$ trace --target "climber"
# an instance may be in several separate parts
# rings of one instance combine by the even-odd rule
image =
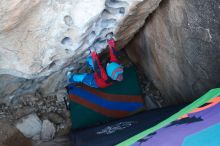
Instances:
[[[103,68],[96,52],[94,51],[91,52],[91,55],[88,56],[86,61],[88,66],[95,72],[91,73],[75,74],[74,74],[70,72],[67,73],[67,77],[69,82],[74,83],[82,83],[87,85],[91,87],[98,88],[104,88],[110,86],[113,82],[114,81],[119,81],[119,82],[123,80],[123,68],[119,63],[117,56],[118,51],[117,53],[115,46],[115,42],[113,38],[109,38],[111,39],[107,39],[108,46],[110,55],[110,63],[107,63],[106,68],[106,70]]]

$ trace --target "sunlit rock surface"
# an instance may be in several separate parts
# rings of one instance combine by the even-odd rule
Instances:
[[[190,101],[200,96],[209,90],[213,88],[219,87],[220,83],[220,0],[168,0],[162,2],[155,12],[148,19],[145,26],[128,46],[128,52],[132,60],[143,67],[147,76],[151,79],[166,99],[167,104],[173,104],[180,103],[184,101]]]
[[[80,1],[76,0],[68,1],[52,1],[36,0],[32,1],[26,0],[4,0],[0,2],[1,10],[0,8],[1,21],[0,48],[1,54],[0,65],[1,63],[0,72],[3,73],[10,74],[16,76],[28,78],[33,78],[41,76],[48,75],[52,72],[58,70],[68,62],[68,58],[73,57],[73,55],[81,51],[76,51],[76,49],[82,49],[79,45],[85,43],[84,39],[89,31],[88,30],[98,18],[101,14],[105,7],[105,1],[101,0],[88,0]],[[70,46],[67,47],[62,44],[62,40],[67,36],[71,42]]]
[[[52,72],[58,70],[71,63],[71,58],[76,59],[76,62],[84,58],[78,55],[82,54],[88,55],[89,52],[88,47],[93,46],[100,52],[106,45],[105,38],[106,34],[113,32],[117,34],[115,37],[125,45],[138,29],[142,26],[146,17],[150,13],[158,6],[159,0],[146,2],[129,0],[120,1],[106,0],[80,0],[62,1],[58,0],[52,1],[36,0],[32,1],[26,0],[4,0],[0,2],[0,14],[1,18],[0,31],[0,48],[1,54],[0,65],[0,72],[1,74],[5,73],[20,77],[31,78],[48,75]]]
[[[55,0],[51,1],[43,0],[1,0],[0,3],[0,86],[0,93],[1,102],[9,103],[16,97],[22,94],[38,91],[44,96],[51,94],[65,92],[61,89],[65,86],[65,74],[67,70],[75,69],[80,69],[85,61],[85,57],[89,54],[89,47],[94,47],[99,52],[106,47],[106,34],[113,32],[119,48],[124,47],[144,23],[146,18],[151,12],[157,8],[161,0]]]

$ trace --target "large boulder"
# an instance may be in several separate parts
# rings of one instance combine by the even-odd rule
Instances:
[[[161,3],[159,7],[147,20],[145,25],[128,46],[127,51],[132,60],[144,68],[145,73],[155,84],[166,98],[167,104],[172,104],[185,101],[190,101],[200,96],[207,91],[220,85],[220,8],[220,0],[166,0]]]
[[[0,74],[10,74],[16,76],[27,78],[34,78],[48,75],[52,72],[57,71],[68,65],[72,61],[71,57],[75,57],[78,61],[85,57],[79,55],[82,54],[88,55],[89,51],[88,47],[94,47],[98,52],[106,46],[105,38],[106,34],[113,32],[119,40],[123,40],[123,44],[126,44],[132,37],[144,23],[145,18],[158,6],[160,0],[140,1],[134,1],[126,0],[122,1],[104,0],[85,0],[87,1],[76,0],[62,1],[58,0],[52,1],[36,0],[32,1],[26,0],[2,0],[0,3],[0,14],[1,18],[0,23],[0,51],[1,55],[0,60]],[[128,34],[122,34],[126,32]]]
[[[69,58],[73,56],[78,48],[82,50],[80,46],[87,42],[85,39],[90,32],[94,21],[96,22],[101,14],[105,7],[105,1],[101,0],[96,0],[78,1],[80,0],[62,1],[58,0],[52,1],[36,0],[32,1],[26,0],[2,0],[0,3],[0,15],[2,19],[0,21],[0,55],[1,53],[0,62],[0,73],[10,74],[16,76],[27,78],[33,78],[48,75],[52,72],[58,70],[67,63],[69,63]],[[65,46],[62,42],[67,41],[69,46]]]
[[[84,65],[85,59],[89,52],[89,47],[93,47],[100,53],[106,46],[106,34],[114,33],[120,49],[124,46],[132,39],[134,35],[144,24],[146,18],[151,12],[157,8],[161,0],[139,0],[135,1],[131,0],[55,0],[51,1],[43,0],[1,0],[0,3],[0,81],[0,99],[5,98],[1,102],[10,103],[11,100],[22,94],[38,91],[44,96],[55,93],[65,86],[65,73],[69,70],[78,70]]]

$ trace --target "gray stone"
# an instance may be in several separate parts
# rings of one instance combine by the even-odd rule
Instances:
[[[34,112],[36,110],[32,107],[24,107],[15,109],[14,110],[12,114],[14,119],[19,119],[30,114]]]
[[[58,91],[56,95],[57,99],[57,102],[64,102],[64,97],[67,97],[68,96],[66,90],[62,90]]]
[[[40,134],[41,133],[38,134],[33,136],[32,139],[32,140],[37,141],[41,139]]]
[[[16,128],[19,129],[20,132],[25,136],[29,138],[32,138],[33,136],[38,135],[41,131],[42,123],[41,121],[35,113],[30,115],[29,115],[22,118],[18,120],[15,124]]]
[[[48,141],[54,138],[56,130],[56,129],[53,123],[52,123],[48,120],[43,120],[43,122],[41,132],[41,140]]]
[[[64,123],[59,124],[57,127],[57,136],[63,136],[68,135],[69,131],[70,132],[72,124],[70,118],[68,120],[67,118],[64,122]]]
[[[48,119],[55,124],[59,124],[63,122],[64,121],[63,116],[62,118],[59,114],[55,113],[49,113],[48,115]]]

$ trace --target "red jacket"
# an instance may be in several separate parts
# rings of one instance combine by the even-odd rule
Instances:
[[[98,56],[96,52],[92,52],[92,56],[94,67],[95,72],[94,73],[94,78],[97,84],[100,88],[104,88],[109,86],[113,84],[112,83],[107,75],[105,70],[101,64],[99,60]]]
[[[101,64],[99,60],[98,56],[96,52],[92,52],[92,56],[94,68],[94,78],[97,84],[100,88],[104,88],[108,86],[112,85],[112,80],[108,77],[106,72],[102,65]],[[118,64],[119,60],[117,58],[116,52],[115,48],[116,48],[114,39],[110,39],[112,40],[108,40],[108,44],[110,55],[110,62],[117,62]]]

